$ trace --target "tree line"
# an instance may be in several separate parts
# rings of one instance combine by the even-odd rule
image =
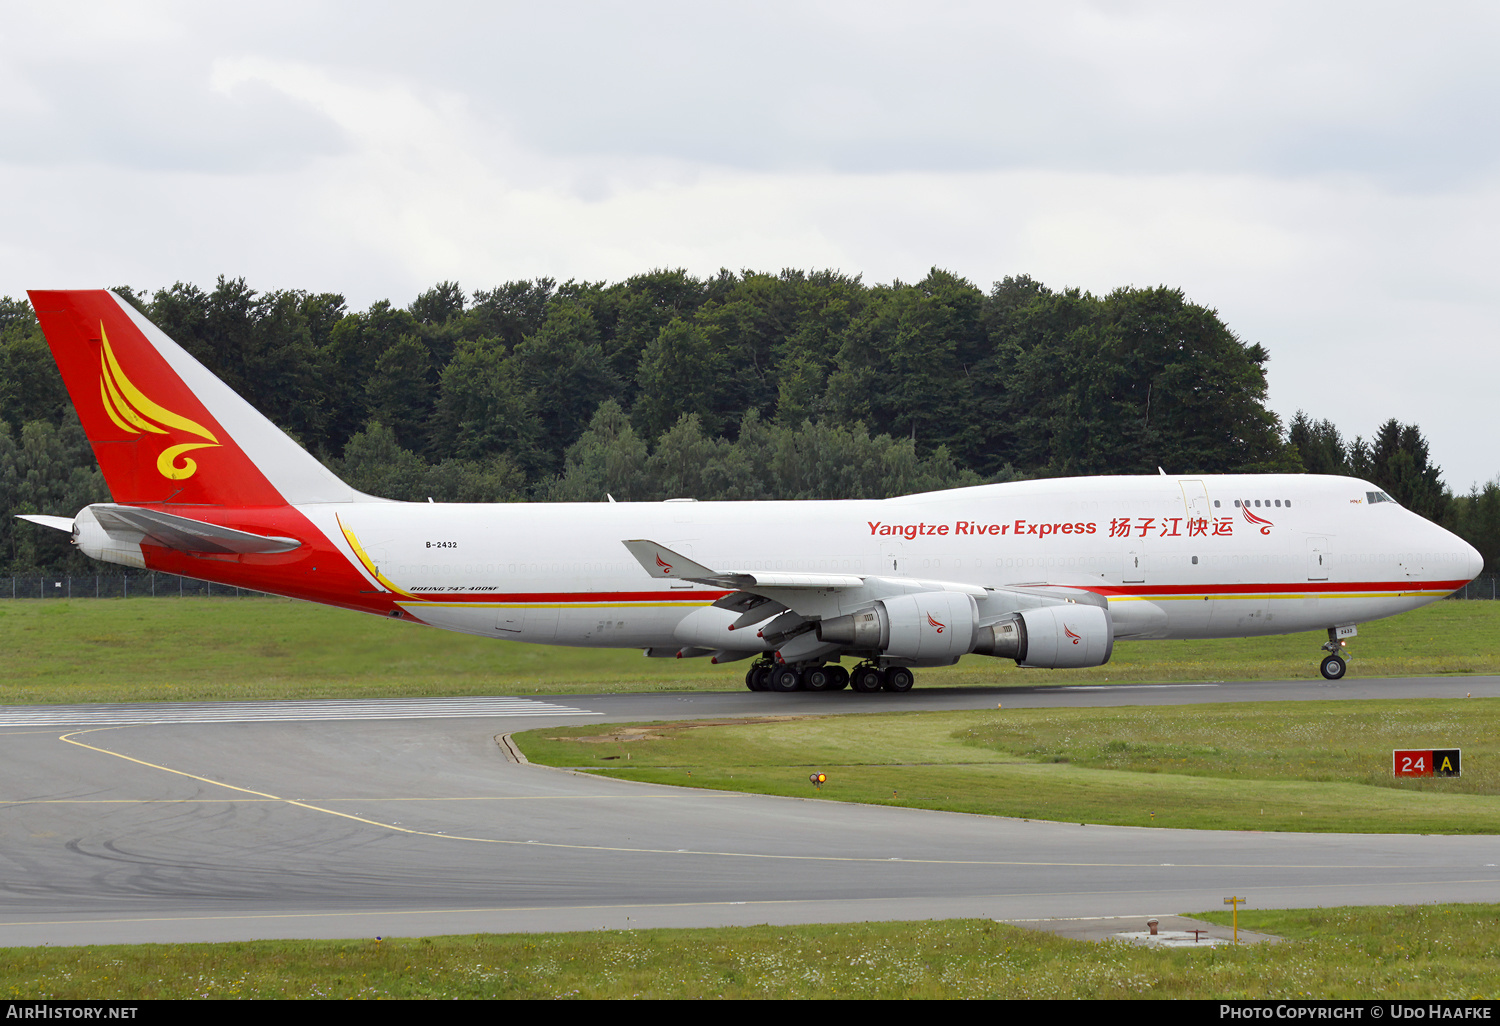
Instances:
[[[1440,468],[1431,462],[1427,443],[1417,425],[1402,424],[1393,418],[1383,423],[1368,442],[1361,435],[1348,442],[1329,420],[1313,421],[1305,412],[1299,411],[1288,428],[1288,442],[1296,449],[1305,472],[1352,476],[1372,481],[1407,508],[1450,529],[1474,546],[1484,558],[1486,573],[1500,572],[1500,479],[1471,486],[1469,493],[1455,496],[1442,479]]]
[[[337,293],[252,290],[243,279],[220,278],[210,291],[182,283],[153,292],[119,291],[188,351],[355,487],[391,498],[450,501],[559,501],[872,497],[1026,477],[1113,473],[1340,472],[1369,477],[1405,504],[1445,523],[1469,524],[1492,490],[1448,497],[1416,426],[1390,424],[1370,443],[1346,444],[1331,425],[1299,415],[1287,431],[1266,407],[1265,348],[1240,341],[1211,310],[1168,288],[1120,288],[1102,297],[1012,276],[985,290],[936,268],[919,282],[869,285],[838,272],[729,273],[700,279],[680,270],[657,270],[614,283],[530,279],[472,292],[441,282],[403,308],[384,300],[354,312]],[[4,298],[0,303],[0,510],[66,514],[108,496],[28,303]],[[86,566],[60,539],[7,516],[0,526],[0,562],[13,572]]]

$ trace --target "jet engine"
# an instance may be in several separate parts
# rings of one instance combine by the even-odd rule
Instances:
[[[959,592],[925,592],[880,600],[870,609],[816,622],[818,640],[880,654],[884,659],[937,666],[955,661],[963,654],[973,653],[1013,659],[1020,665],[1029,667],[1070,668],[1103,665],[1112,655],[1113,637],[1109,614],[1104,607],[1071,603],[1015,611],[997,622],[979,626],[978,606],[972,597]]]
[[[950,663],[972,650],[978,608],[972,598],[960,592],[923,592],[879,600],[873,608],[844,616],[820,621],[816,624],[819,640],[847,645],[851,648],[878,652],[889,659],[933,665]]]
[[[978,654],[1015,659],[1020,666],[1051,668],[1079,668],[1106,664],[1112,655],[1113,633],[1108,611],[1100,606],[1077,604],[1064,604],[1019,611],[998,622],[978,629],[972,651]]]

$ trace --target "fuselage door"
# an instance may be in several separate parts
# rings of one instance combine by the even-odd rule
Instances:
[[[1179,481],[1184,500],[1186,513],[1189,520],[1208,519],[1210,505],[1204,481],[1194,479]]]
[[[907,569],[903,561],[904,547],[899,536],[892,535],[882,539],[880,573],[898,575]]]
[[[1315,536],[1307,538],[1307,579],[1315,581],[1328,580],[1332,562],[1332,554],[1329,548],[1329,538]]]
[[[1126,553],[1124,564],[1122,582],[1126,584],[1145,583],[1147,576],[1147,554],[1142,547],[1136,547]]]
[[[363,550],[378,574],[383,574],[388,580],[392,575],[387,548],[382,546],[366,546]]]

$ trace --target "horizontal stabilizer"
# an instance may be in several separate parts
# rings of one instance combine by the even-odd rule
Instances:
[[[74,518],[43,515],[16,514],[17,517],[40,525],[71,533],[74,529]]]
[[[271,554],[292,551],[302,544],[297,539],[253,534],[154,510],[111,504],[95,504],[90,509],[104,531],[117,541],[138,543],[143,540],[168,548],[188,553],[225,554]]]

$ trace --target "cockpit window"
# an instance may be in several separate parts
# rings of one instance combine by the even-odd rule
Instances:
[[[1382,491],[1372,491],[1366,493],[1366,500],[1367,504],[1372,504],[1384,502],[1396,502],[1389,495]]]

